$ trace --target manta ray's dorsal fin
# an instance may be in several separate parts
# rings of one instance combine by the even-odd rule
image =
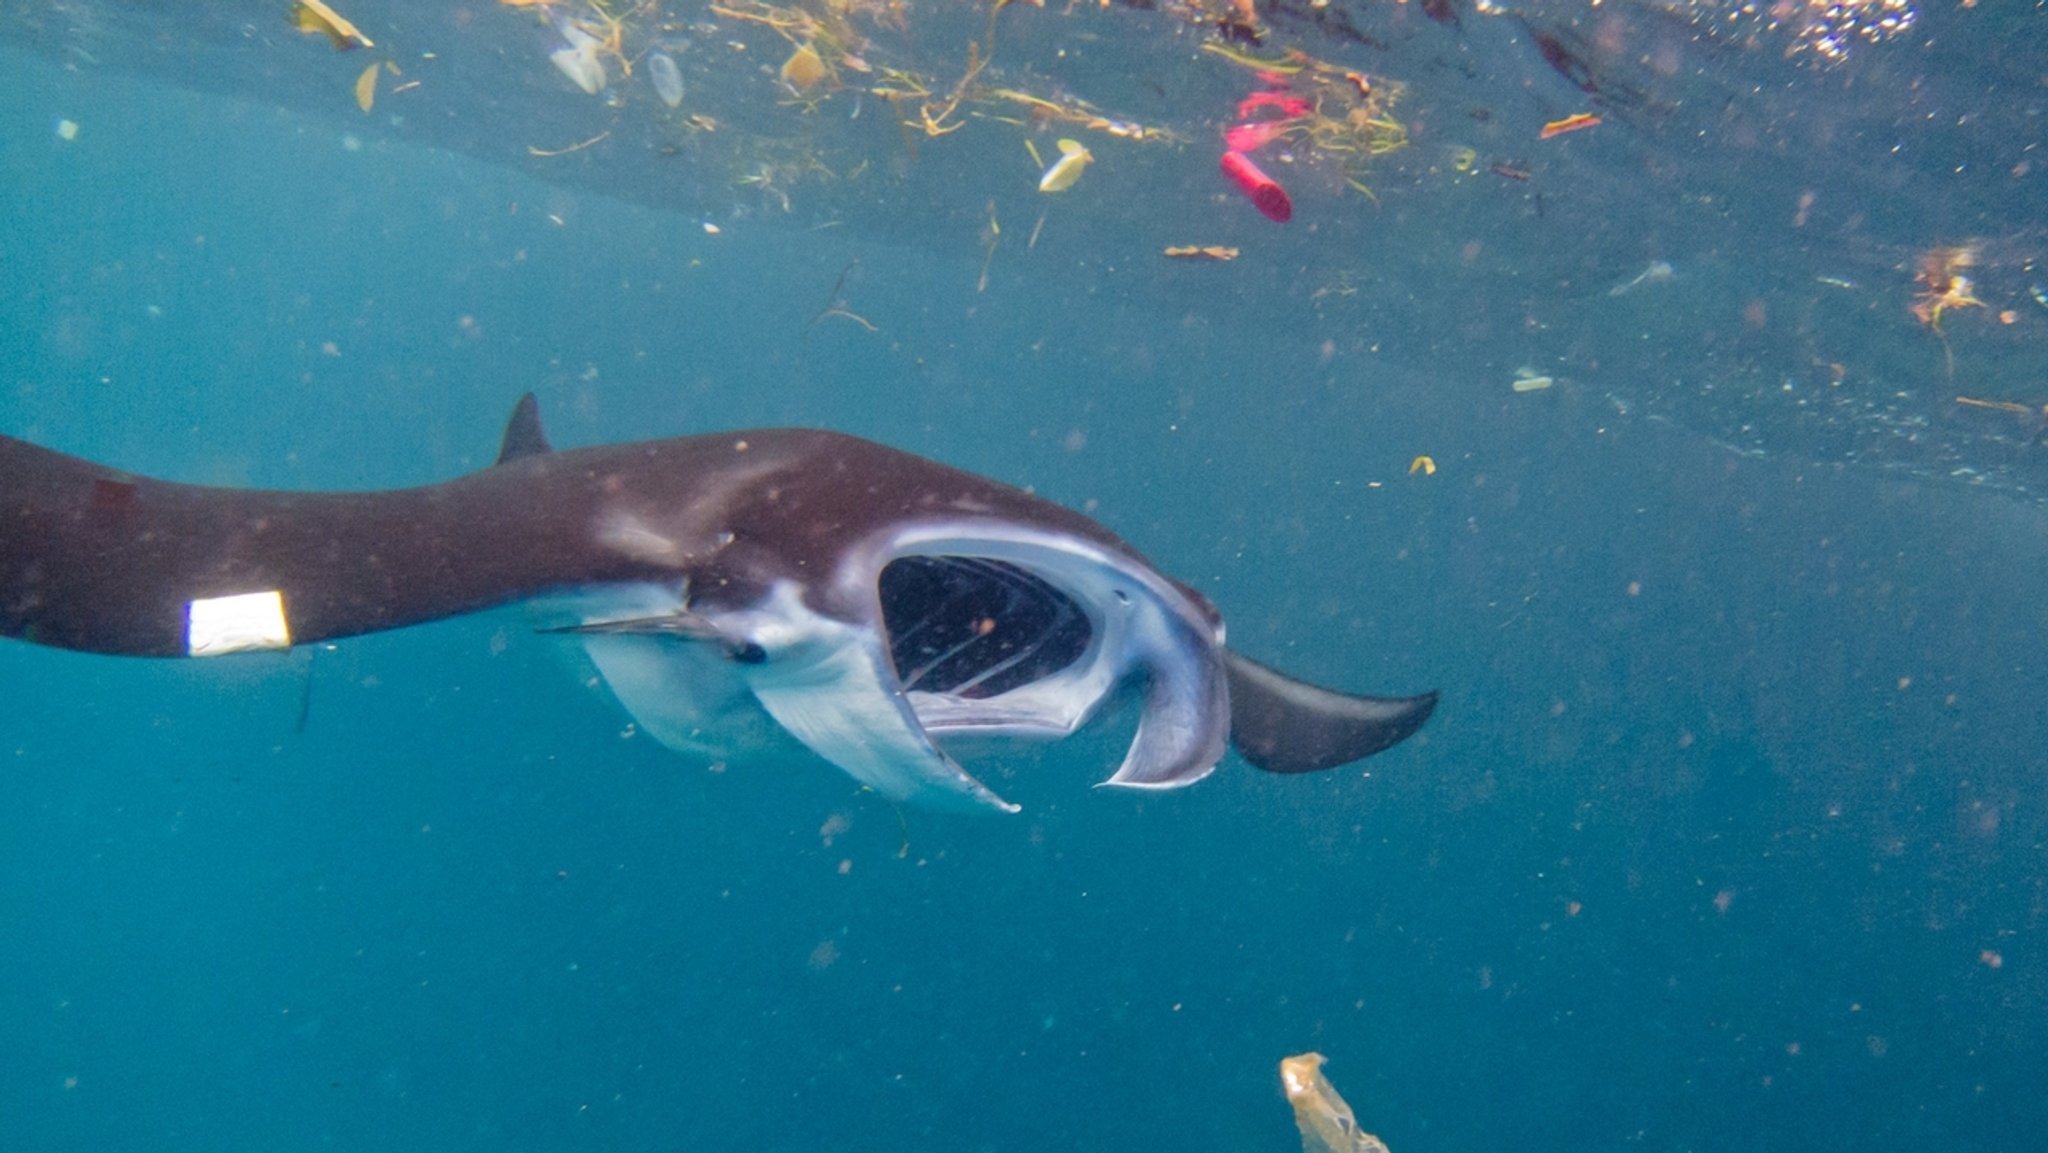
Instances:
[[[506,426],[496,464],[501,465],[530,456],[549,454],[552,449],[541,422],[537,399],[532,392],[526,392],[518,401]]]

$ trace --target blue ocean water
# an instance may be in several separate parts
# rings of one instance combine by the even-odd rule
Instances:
[[[1930,143],[1877,196],[1860,134],[1814,212],[1837,214],[1827,243],[1784,240],[1800,180],[1769,161],[1666,179],[1647,169],[1652,130],[1615,116],[1585,167],[1463,184],[1425,123],[1374,208],[1312,188],[1283,232],[1222,190],[1209,150],[1104,153],[1067,199],[1047,202],[1012,138],[918,151],[942,172],[896,204],[847,175],[798,185],[797,206],[665,158],[624,178],[502,159],[347,103],[359,59],[295,37],[254,8],[259,66],[196,36],[192,64],[101,68],[22,33],[3,51],[0,431],[147,474],[215,484],[354,489],[430,482],[488,464],[512,401],[532,389],[564,446],[797,423],[859,433],[1083,507],[1220,605],[1243,652],[1354,691],[1443,691],[1428,729],[1382,757],[1313,777],[1266,777],[1234,758],[1198,787],[1157,795],[1102,790],[1131,720],[973,766],[1025,811],[981,819],[893,808],[814,759],[710,766],[656,747],[513,609],[269,657],[185,663],[118,660],[1,644],[0,1149],[1291,1149],[1300,1144],[1273,1070],[1282,1055],[1317,1049],[1364,1124],[1396,1150],[2038,1148],[2048,1136],[2048,957],[2040,644],[2048,542],[2025,420],[1953,406],[1954,393],[2037,407],[2043,318],[2026,297],[2041,201],[2007,157],[1988,188],[1962,189]],[[1940,343],[1909,315],[1915,248],[1987,233],[2003,224],[1974,273],[1989,306],[1950,314]],[[561,144],[584,134],[465,94],[465,130]],[[1191,238],[1245,249],[1231,265],[1164,264],[1156,248]],[[573,107],[527,27],[523,88]],[[1657,257],[1676,275],[1612,295]],[[1520,366],[1559,378],[1538,393],[1510,388]],[[1644,164],[1633,193],[1591,183]],[[1394,58],[1428,78],[1419,38]]]

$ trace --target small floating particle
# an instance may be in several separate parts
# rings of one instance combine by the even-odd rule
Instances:
[[[79,133],[79,125],[74,121],[67,119],[60,119],[55,126],[55,134],[61,139],[67,142],[75,141]]]
[[[1555,382],[1551,376],[1539,374],[1529,367],[1517,368],[1511,387],[1514,392],[1521,393],[1540,391],[1552,387]]]
[[[709,221],[703,221],[702,226],[703,230],[706,234],[715,236],[721,233],[720,227],[714,223]]]
[[[1576,113],[1562,119],[1546,123],[1539,132],[1539,139],[1547,140],[1563,134],[1584,130],[1598,125],[1602,122],[1599,116],[1587,113]]]
[[[1531,171],[1524,163],[1517,161],[1496,161],[1489,166],[1489,170],[1496,175],[1506,179],[1517,181],[1528,181],[1531,177]]]
[[[1199,261],[1226,262],[1236,259],[1240,254],[1240,250],[1234,247],[1222,246],[1205,246],[1185,245],[1183,246],[1168,246],[1163,249],[1163,255],[1175,259]]]
[[[1408,475],[1415,475],[1419,473],[1426,476],[1433,475],[1437,469],[1436,463],[1430,455],[1418,455],[1413,460],[1408,469]]]
[[[1061,156],[1045,170],[1039,183],[1039,191],[1047,193],[1056,193],[1070,188],[1078,181],[1086,167],[1094,159],[1086,147],[1073,139],[1061,138],[1057,143]]]
[[[360,32],[354,25],[321,0],[296,0],[290,11],[290,19],[296,28],[305,34],[319,34],[327,36],[338,51],[372,47],[374,43]]]

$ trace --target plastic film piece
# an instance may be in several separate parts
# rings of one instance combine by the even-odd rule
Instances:
[[[1352,1109],[1320,1070],[1326,1059],[1319,1053],[1311,1052],[1285,1058],[1279,1064],[1284,1093],[1293,1109],[1305,1153],[1388,1153],[1387,1147],[1375,1136],[1360,1130]]]

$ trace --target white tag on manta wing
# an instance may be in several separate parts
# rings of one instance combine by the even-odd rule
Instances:
[[[289,649],[292,644],[280,590],[196,599],[188,605],[187,655],[194,657],[216,656],[242,652]]]

